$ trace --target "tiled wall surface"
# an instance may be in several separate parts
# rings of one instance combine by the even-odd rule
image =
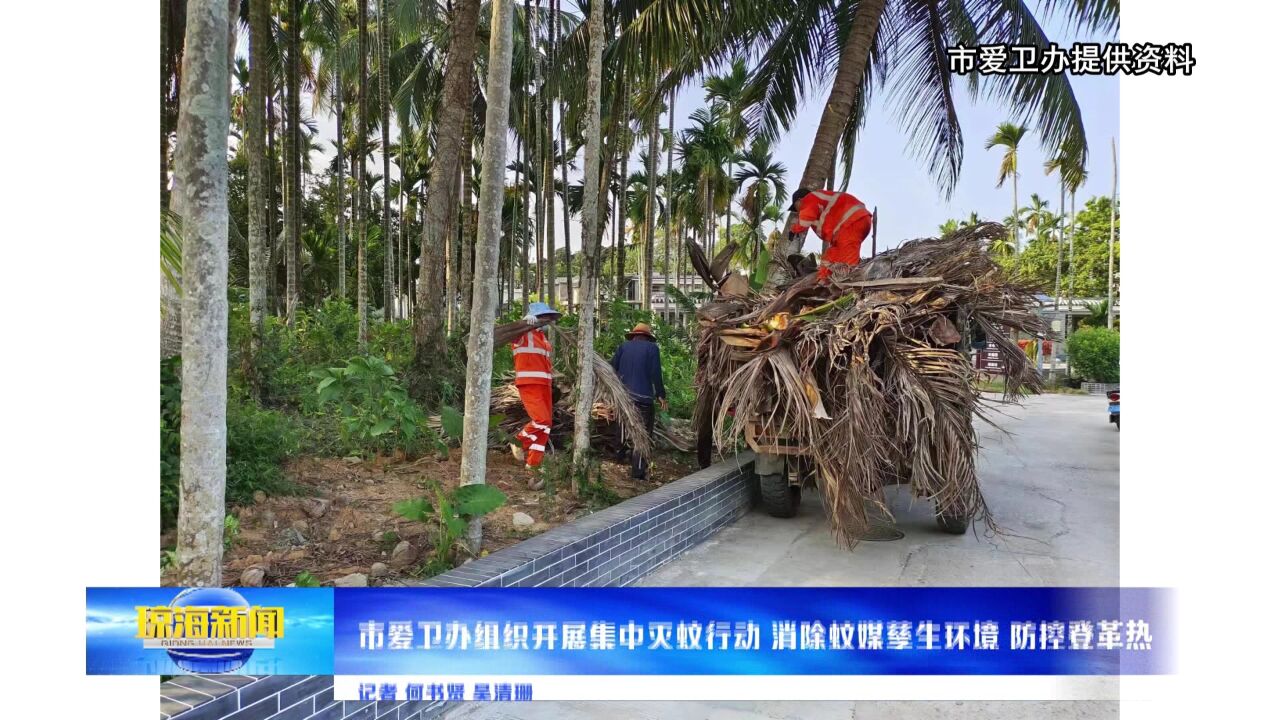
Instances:
[[[638,580],[743,515],[750,507],[753,496],[752,453],[746,452],[660,488],[549,531],[427,580],[426,586],[547,586],[551,587],[624,586]]]
[[[633,583],[743,515],[754,500],[753,454],[746,452],[640,496],[556,528],[426,581],[424,585],[454,587],[499,586],[623,586]],[[180,676],[161,684],[161,720],[426,720],[442,713],[443,704],[334,701],[332,676]]]

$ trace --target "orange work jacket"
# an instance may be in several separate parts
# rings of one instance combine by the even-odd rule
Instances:
[[[515,382],[517,386],[526,385],[545,385],[550,386],[552,382],[551,345],[543,333],[537,330],[532,330],[512,343],[516,376]]]
[[[861,217],[870,217],[871,213],[865,207],[863,203],[851,194],[824,190],[814,190],[804,197],[796,204],[800,220],[791,227],[791,233],[802,233],[811,227],[821,238],[825,244],[831,244],[842,229]]]

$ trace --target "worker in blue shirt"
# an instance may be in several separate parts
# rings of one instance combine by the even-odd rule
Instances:
[[[666,393],[663,384],[660,352],[654,336],[648,324],[639,322],[626,336],[626,340],[617,350],[612,358],[611,365],[630,392],[644,420],[647,432],[652,436],[654,421],[655,401],[663,410],[667,409]],[[632,478],[644,479],[647,472],[647,461],[632,450],[631,454]]]

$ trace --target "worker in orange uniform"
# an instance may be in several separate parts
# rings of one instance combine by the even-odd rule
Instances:
[[[861,201],[851,194],[825,190],[813,190],[802,187],[795,191],[789,211],[798,212],[798,220],[790,229],[792,234],[802,235],[809,229],[813,229],[825,243],[821,266],[818,271],[819,279],[825,281],[829,279],[833,264],[839,270],[846,271],[857,265],[860,259],[860,248],[862,243],[871,232],[872,224],[872,215]]]
[[[560,314],[544,302],[530,303],[524,321],[530,329],[511,342],[514,358],[515,380],[523,405],[530,420],[517,435],[521,446],[511,445],[513,456],[525,462],[526,469],[535,470],[542,464],[553,422],[552,369],[552,347],[542,328],[558,319]],[[531,486],[537,485],[539,481],[536,477],[530,481]]]

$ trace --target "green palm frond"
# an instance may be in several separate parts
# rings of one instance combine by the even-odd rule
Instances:
[[[1016,124],[1009,122],[1003,122],[998,127],[996,132],[985,142],[985,149],[989,150],[997,146],[1007,148],[1002,158],[998,176],[997,187],[1001,187],[1007,179],[1015,177],[1017,173],[1017,153],[1019,144],[1028,130],[1026,124]]]

